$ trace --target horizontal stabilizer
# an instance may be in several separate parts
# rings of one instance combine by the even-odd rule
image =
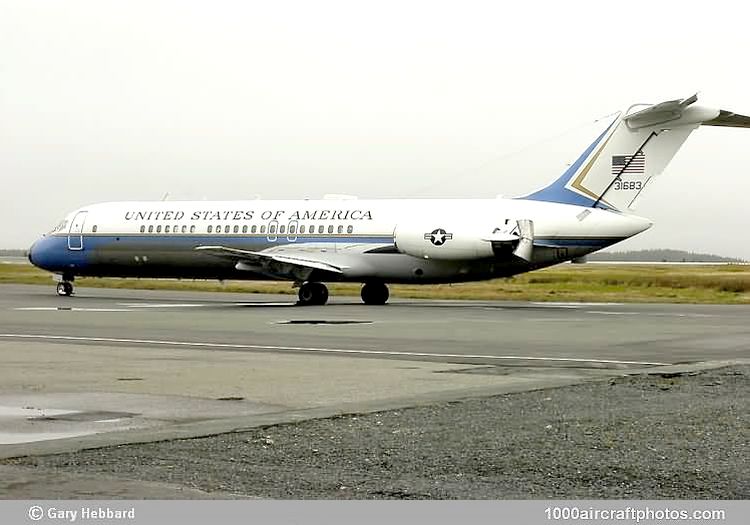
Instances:
[[[680,99],[668,101],[652,105],[645,109],[628,115],[623,118],[631,129],[636,129],[646,126],[650,126],[667,122],[679,119],[687,107],[697,101],[697,94],[685,99]]]
[[[719,116],[712,120],[704,122],[701,125],[714,126],[736,127],[745,128],[750,128],[750,117],[724,110],[720,110]]]

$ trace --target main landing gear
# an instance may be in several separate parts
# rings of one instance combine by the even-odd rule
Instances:
[[[389,295],[389,291],[387,285],[381,282],[369,282],[364,284],[361,290],[361,297],[363,302],[368,305],[383,305],[388,301]]]
[[[323,305],[327,302],[329,295],[328,289],[324,284],[316,282],[305,282],[300,286],[298,294],[299,299],[298,304],[303,306],[316,305]]]
[[[65,280],[67,281],[62,281],[57,284],[56,291],[59,296],[72,296],[74,289],[72,282]]]
[[[329,294],[327,287],[323,284],[318,282],[305,282],[300,285],[298,295],[299,299],[297,304],[301,306],[322,305],[326,304]],[[381,282],[375,281],[364,283],[361,290],[361,297],[363,302],[368,305],[383,305],[389,300],[389,290],[386,284]]]

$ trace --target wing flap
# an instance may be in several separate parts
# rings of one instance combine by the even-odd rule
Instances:
[[[296,254],[293,250],[285,249],[283,253],[275,253],[271,250],[257,252],[222,246],[197,246],[195,250],[217,256],[231,259],[237,262],[237,268],[243,270],[261,270],[265,273],[284,277],[296,270],[319,270],[337,274],[341,274],[346,267],[334,264],[319,257],[310,257],[308,253]],[[283,269],[284,265],[292,266],[290,270]]]
[[[306,267],[340,274],[343,273],[343,268],[335,266],[326,262],[281,255],[269,255],[273,260],[280,263],[302,266]]]

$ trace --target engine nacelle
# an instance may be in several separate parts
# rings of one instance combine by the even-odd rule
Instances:
[[[434,222],[429,226],[422,226],[415,224],[400,225],[395,228],[395,243],[398,250],[403,253],[417,257],[444,260],[467,260],[494,257],[492,241],[481,239],[488,235],[491,230],[485,231],[481,228],[468,226],[456,226],[436,227]]]
[[[497,227],[492,227],[488,225],[456,224],[435,228],[434,222],[430,225],[409,224],[397,226],[394,233],[396,247],[402,253],[417,257],[444,260],[468,260],[488,258],[499,258],[506,259],[514,257],[530,261],[533,249],[533,222],[529,220],[506,220]]]

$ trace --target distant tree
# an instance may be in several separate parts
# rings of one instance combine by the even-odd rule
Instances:
[[[26,257],[27,252],[26,250],[18,249],[0,249],[0,256]]]
[[[725,257],[712,254],[697,253],[670,249],[649,249],[645,250],[612,252],[600,252],[589,255],[587,260],[594,261],[642,262],[715,262],[738,263],[745,262],[744,260],[736,258]]]

